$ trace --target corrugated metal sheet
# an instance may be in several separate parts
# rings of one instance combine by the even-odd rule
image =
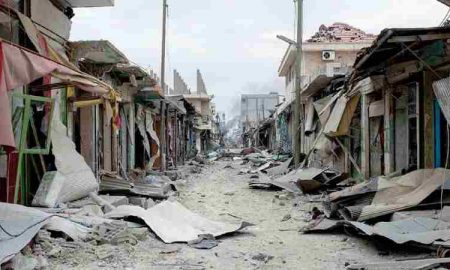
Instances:
[[[448,123],[450,123],[450,77],[445,79],[444,79],[434,82],[433,85],[435,95],[438,101],[442,111]]]

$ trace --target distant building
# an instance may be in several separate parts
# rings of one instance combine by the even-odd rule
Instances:
[[[279,97],[278,93],[273,92],[268,94],[245,94],[241,95],[241,122],[248,128],[252,127],[256,127],[258,124],[267,119],[276,111],[276,107],[279,103]]]
[[[258,146],[259,142],[250,142],[253,132],[259,128],[264,122],[273,116],[279,103],[279,93],[274,92],[267,94],[247,94],[241,95],[241,125],[244,136],[243,140],[245,145],[254,145]]]
[[[322,25],[317,33],[302,46],[302,70],[301,74],[302,78],[302,89],[304,89],[318,78],[327,81],[337,75],[344,75],[350,71],[358,53],[362,48],[369,47],[377,36],[371,34],[367,34],[363,31],[343,23],[336,23],[329,27]],[[285,96],[287,102],[294,100],[295,95],[294,93],[296,50],[295,46],[290,45],[282,59],[278,72],[279,76],[285,78]]]

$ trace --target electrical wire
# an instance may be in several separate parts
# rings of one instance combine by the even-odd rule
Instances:
[[[445,23],[450,17],[450,7],[443,19],[439,25],[439,26],[443,26]]]
[[[58,216],[56,215],[51,215],[49,216],[48,216],[42,220],[35,223],[27,227],[21,232],[17,234],[14,234],[12,233],[7,230],[0,224],[0,229],[4,232],[9,236],[14,238],[18,237],[22,235],[30,229],[35,226],[42,223],[55,216]]]

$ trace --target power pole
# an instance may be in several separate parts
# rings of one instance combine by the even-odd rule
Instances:
[[[303,20],[303,0],[297,0],[297,32],[296,53],[295,72],[296,76],[295,81],[295,101],[294,116],[293,139],[293,144],[294,160],[295,168],[298,168],[300,164],[301,144],[301,138],[303,115],[301,96],[302,89],[301,80],[302,51]]]
[[[160,132],[160,142],[161,164],[161,171],[166,171],[166,128],[165,124],[166,118],[165,120],[166,112],[166,105],[163,99],[160,104],[161,106],[160,111],[161,115]],[[165,79],[165,57],[166,51],[165,53],[166,47],[166,28],[167,8],[168,8],[167,4],[167,0],[163,0],[163,19],[162,40],[162,44],[161,67],[161,88],[164,95],[166,94]]]
[[[166,45],[166,28],[167,10],[168,6],[167,4],[167,0],[163,0],[163,16],[162,35],[162,46],[161,65],[161,87],[164,94],[165,94],[166,89],[165,88],[165,65]]]

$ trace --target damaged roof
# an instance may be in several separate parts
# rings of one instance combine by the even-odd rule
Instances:
[[[410,58],[414,56],[405,48],[406,44],[412,51],[419,42],[423,48],[423,45],[430,44],[438,40],[445,40],[450,38],[450,27],[434,27],[432,28],[392,28],[383,30],[376,40],[374,42],[371,47],[362,50],[355,61],[355,69],[360,70],[369,67],[387,63],[394,60],[398,57],[403,57],[406,55]]]
[[[129,62],[128,58],[118,49],[110,42],[106,40],[98,40],[94,41],[81,41],[71,42],[70,45],[72,49],[72,58],[77,61],[86,61],[95,63],[100,64],[128,64]]]

